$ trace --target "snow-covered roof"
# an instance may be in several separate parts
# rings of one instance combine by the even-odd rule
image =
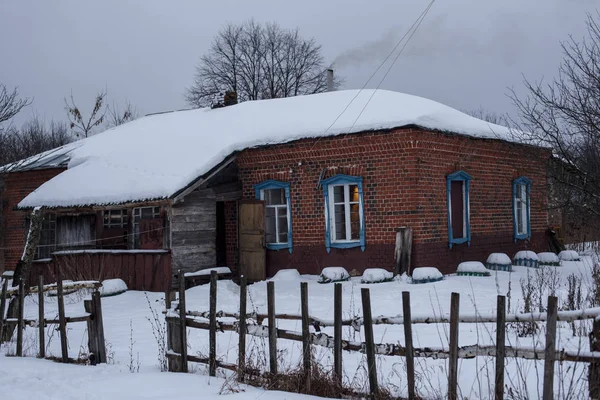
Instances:
[[[93,136],[14,164],[13,171],[61,165],[67,165],[67,169],[42,185],[19,203],[20,208],[39,206],[58,207],[116,204],[135,201],[170,198],[194,181],[202,177],[233,153],[250,147],[288,142],[299,139],[395,128],[412,125],[476,137],[510,140],[509,129],[483,121],[431,100],[411,95],[385,90],[346,90],[290,98],[254,101],[217,109],[198,109],[150,115]]]

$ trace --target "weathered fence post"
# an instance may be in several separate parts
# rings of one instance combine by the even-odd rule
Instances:
[[[588,377],[589,387],[589,395],[592,400],[600,400],[600,362],[596,361],[595,363],[591,363],[589,367]],[[590,351],[596,352],[600,352],[600,319],[596,318],[593,323],[593,329],[590,335]]]
[[[96,344],[97,356],[96,363],[107,363],[107,358],[104,331],[103,326],[103,317],[100,292],[96,290],[92,294],[92,301],[91,303],[93,311],[93,321],[95,325]]]
[[[343,376],[342,367],[342,283],[335,283],[334,288],[334,375],[334,379],[340,390],[342,386],[342,374]]]
[[[275,314],[275,297],[274,282],[270,280],[267,284],[267,297],[268,319],[268,328],[269,350],[270,370],[271,374],[276,375],[277,373],[277,332]]]
[[[365,331],[365,336],[368,372],[370,388],[370,395],[374,398],[379,391],[378,387],[374,341],[371,310],[370,295],[368,288],[362,288],[361,292],[363,312],[363,323]]]
[[[181,349],[182,345],[181,340],[181,328],[180,323],[174,319],[167,319],[167,350],[174,353],[181,354]],[[168,357],[168,372],[180,372],[182,368],[181,365],[181,357]]]
[[[7,291],[8,279],[4,277],[3,282],[2,289],[0,297],[0,343],[4,342],[3,341],[4,333],[4,320],[5,316],[6,300],[6,293]]]
[[[59,319],[59,325],[61,348],[62,362],[67,363],[68,361],[68,354],[67,335],[65,315],[64,302],[64,298],[63,285],[61,273],[60,269],[57,265],[56,269],[57,287],[57,296]]]
[[[238,326],[239,332],[238,361],[238,381],[243,382],[245,378],[246,352],[246,333],[247,329],[246,326],[247,292],[247,282],[246,277],[242,275],[240,278],[240,299],[239,322]]]
[[[402,227],[397,229],[396,234],[395,254],[394,252],[396,265],[395,266],[395,272],[401,276],[405,271],[410,276],[411,253],[412,249],[412,229],[408,227]]]
[[[186,319],[186,313],[185,290],[185,276],[183,271],[179,269],[179,305],[180,327],[180,338],[181,344],[180,351],[181,359],[180,372],[188,373],[187,356],[187,342]]]
[[[504,373],[505,351],[505,331],[506,327],[505,323],[506,319],[506,296],[497,296],[497,315],[496,328],[497,332],[496,337],[496,360],[495,383],[495,400],[504,400]]]
[[[458,368],[459,328],[459,309],[460,297],[459,293],[452,292],[451,297],[450,324],[449,349],[449,366],[448,389],[448,398],[451,400],[456,400],[458,396],[457,380]]]
[[[217,272],[213,270],[210,276],[210,283],[209,314],[209,376],[216,376],[216,338],[217,322],[216,318],[217,298]]]
[[[94,312],[93,307],[92,300],[84,300],[84,310],[91,315],[87,322],[88,336],[88,342],[89,360],[91,365],[97,365],[98,361],[98,353],[97,338],[96,325],[94,319]]]
[[[554,367],[556,353],[555,344],[556,336],[557,314],[557,297],[553,296],[549,296],[548,299],[547,324],[546,329],[546,342],[545,349],[544,370],[543,393],[543,400],[553,400],[553,395]]]
[[[407,371],[408,399],[413,400],[415,399],[415,380],[414,359],[412,333],[411,311],[410,300],[410,292],[406,291],[402,291],[403,315],[403,320],[405,339],[406,365]]]
[[[45,319],[44,304],[43,275],[39,275],[38,282],[38,321],[39,343],[39,358],[45,358]]]
[[[25,293],[24,284],[24,280],[22,277],[19,281],[18,296],[18,305],[19,311],[18,315],[17,338],[17,344],[16,355],[22,357],[23,355],[23,345],[24,323],[24,303]]]
[[[309,319],[308,296],[308,282],[300,282],[301,296],[302,339],[303,351],[303,368],[306,381],[306,389],[310,394],[311,378],[311,355],[310,340]]]

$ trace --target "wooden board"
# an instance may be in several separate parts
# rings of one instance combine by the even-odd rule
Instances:
[[[263,201],[255,200],[244,200],[239,202],[238,216],[239,220],[239,265],[241,274],[245,276],[249,282],[263,280],[266,278],[265,226],[265,206]]]

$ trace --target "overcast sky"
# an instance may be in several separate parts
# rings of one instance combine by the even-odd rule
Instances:
[[[96,93],[106,87],[110,102],[132,102],[141,114],[184,108],[183,90],[191,83],[198,57],[206,51],[214,34],[227,22],[239,23],[250,18],[260,21],[275,21],[285,28],[299,28],[302,36],[315,38],[322,46],[327,63],[335,61],[336,73],[345,77],[344,88],[360,88],[408,28],[428,4],[429,0],[312,1],[252,0],[139,1],[111,0],[94,1],[0,0],[0,82],[10,86],[18,86],[22,95],[33,98],[33,103],[14,121],[18,125],[35,113],[46,120],[66,120],[63,98],[71,93],[84,110],[89,109]],[[584,37],[586,12],[595,12],[600,6],[597,0],[436,0],[427,18],[380,87],[430,98],[463,110],[482,108],[499,113],[514,111],[506,95],[508,86],[522,92],[522,74],[533,80],[554,77],[561,58],[560,43],[570,34],[577,38]],[[379,74],[368,87],[376,87],[381,78]]]

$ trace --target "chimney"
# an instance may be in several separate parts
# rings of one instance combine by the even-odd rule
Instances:
[[[333,74],[334,72],[332,68],[328,68],[330,69],[327,69],[327,91],[330,92],[334,91]]]
[[[224,98],[223,105],[226,106],[234,105],[238,103],[237,94],[235,91],[227,91],[224,96]]]

